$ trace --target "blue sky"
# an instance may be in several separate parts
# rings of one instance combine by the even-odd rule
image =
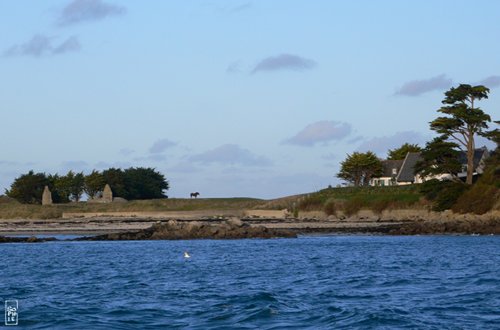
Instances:
[[[270,198],[312,191],[341,183],[335,176],[347,152],[372,150],[384,158],[388,150],[406,142],[424,144],[433,137],[427,123],[436,117],[445,90],[460,83],[485,83],[491,90],[490,98],[480,106],[496,120],[500,106],[500,1],[292,1],[142,1],[88,0],[40,1],[0,1],[0,139],[0,189],[8,188],[15,177],[30,170],[62,174],[71,169],[88,173],[93,169],[138,166],[153,167],[165,174],[171,185],[169,197],[188,197],[190,192],[199,191],[202,197],[244,196]]]

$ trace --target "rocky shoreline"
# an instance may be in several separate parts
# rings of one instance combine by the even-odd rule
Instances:
[[[136,231],[132,231],[78,238],[76,240],[94,241],[105,240],[169,240],[192,239],[231,239],[254,238],[292,238],[297,237],[295,233],[289,230],[268,228],[264,226],[252,226],[243,222],[240,219],[234,218],[221,223],[215,224],[209,224],[197,222],[179,222],[172,219],[166,223],[158,223],[146,229]]]
[[[252,216],[206,216],[202,217],[198,214],[183,214],[184,217],[177,217],[177,214],[168,214],[176,217],[164,219],[135,217],[108,217],[32,220],[17,219],[0,221],[0,243],[19,242],[35,243],[58,240],[54,238],[46,238],[47,234],[52,235],[76,235],[83,236],[75,240],[156,240],[195,239],[231,239],[254,238],[292,237],[299,235],[326,234],[420,235],[440,235],[444,234],[463,235],[477,234],[486,235],[500,235],[500,213],[497,211],[482,215],[465,214],[461,215],[445,212],[438,213],[421,210],[395,210],[378,215],[368,211],[361,211],[358,215],[348,218],[327,216],[315,213],[303,214],[301,218],[266,217],[261,214]]]

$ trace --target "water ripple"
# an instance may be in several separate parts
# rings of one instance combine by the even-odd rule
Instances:
[[[9,263],[4,267],[0,281],[0,299],[19,299],[20,329],[132,329],[136,328],[209,329],[285,329],[352,328],[444,329],[460,327],[464,329],[497,328],[500,323],[499,237],[492,236],[482,237],[404,237],[331,236],[271,240],[100,242],[55,242],[40,244],[5,244],[0,246],[2,254]],[[188,249],[193,257],[186,261],[181,254]]]

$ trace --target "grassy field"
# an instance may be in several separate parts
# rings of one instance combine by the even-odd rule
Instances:
[[[321,210],[330,215],[336,214],[340,211],[346,215],[350,215],[354,214],[361,209],[370,209],[380,214],[384,209],[418,208],[424,208],[427,204],[423,199],[416,185],[410,185],[406,186],[365,187],[354,187],[328,188],[302,197],[297,200],[295,207],[298,212],[303,211],[314,211]]]
[[[348,216],[356,214],[360,209],[369,209],[380,214],[383,210],[400,209],[419,209],[428,208],[430,202],[426,201],[418,189],[418,185],[409,185],[407,186],[375,187],[352,187],[328,188],[313,193],[291,196],[270,200],[247,198],[211,198],[189,199],[166,199],[135,201],[120,203],[99,204],[83,202],[79,203],[59,204],[48,206],[21,204],[9,198],[0,196],[0,218],[7,219],[41,219],[60,218],[63,213],[127,212],[181,211],[220,210],[267,209],[277,210],[286,208],[298,215],[303,211],[322,211],[329,215],[336,215],[343,214]]]
[[[160,199],[154,200],[132,201],[124,203],[115,203],[103,204],[80,202],[82,203],[55,204],[50,206],[46,206],[26,204],[21,204],[14,200],[0,196],[0,218],[7,219],[25,218],[26,219],[39,219],[60,218],[64,212],[137,212],[160,211],[185,211],[208,210],[230,210],[251,209],[265,202],[259,199],[245,198],[227,198],[197,199]]]

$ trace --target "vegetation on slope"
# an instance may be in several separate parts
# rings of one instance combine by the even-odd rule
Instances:
[[[249,209],[264,202],[260,199],[244,198],[226,198],[196,199],[165,199],[143,200],[130,201],[125,203],[90,203],[82,202],[78,203],[56,204],[44,206],[33,204],[22,204],[10,198],[2,196],[0,199],[0,218],[7,219],[21,218],[30,219],[39,219],[60,218],[64,212],[89,212],[93,213],[98,212],[144,212],[167,211],[185,211],[208,210],[232,210]]]
[[[354,187],[328,188],[308,195],[299,199],[295,205],[297,211],[323,211],[328,215],[336,214],[340,211],[348,216],[356,214],[361,209],[370,209],[379,214],[386,209],[404,208],[413,207],[422,207],[422,197],[416,186],[409,185],[407,186],[364,187]]]
[[[483,214],[495,208],[500,208],[500,154],[497,150],[488,161],[486,169],[483,174],[473,186],[462,194],[452,208],[453,211],[457,213],[468,213]]]

